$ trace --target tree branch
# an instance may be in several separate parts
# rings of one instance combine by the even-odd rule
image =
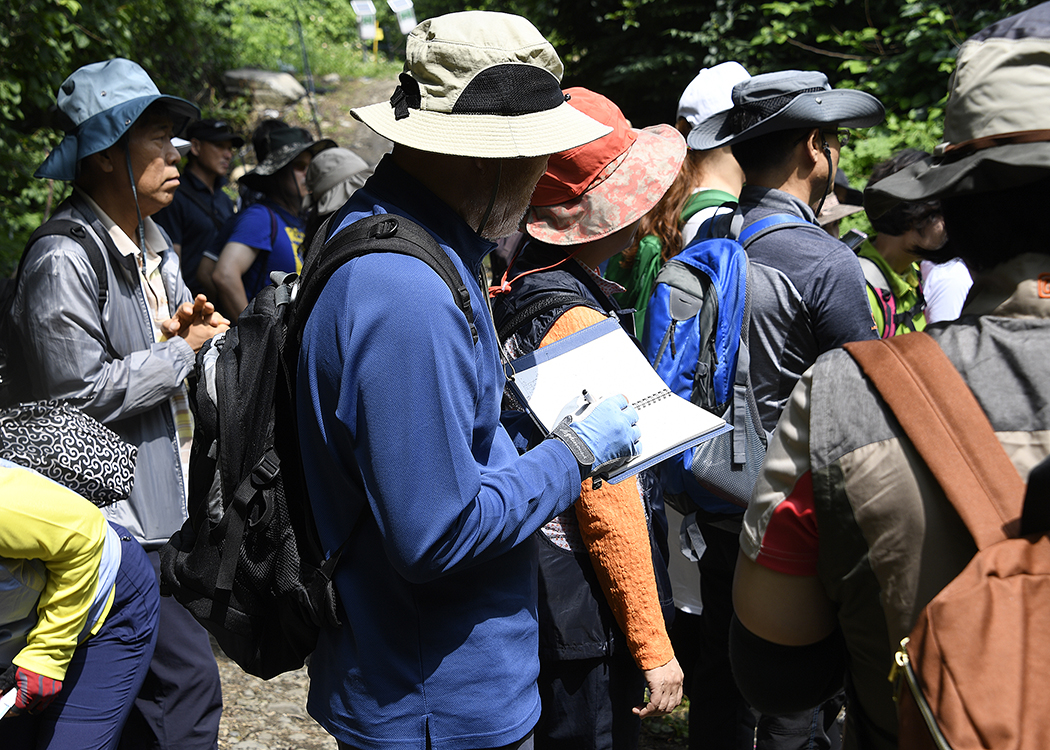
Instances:
[[[805,44],[789,37],[785,40],[792,45],[813,53],[829,57],[844,59],[864,61],[869,61],[873,58],[858,55],[834,52],[822,49]]]

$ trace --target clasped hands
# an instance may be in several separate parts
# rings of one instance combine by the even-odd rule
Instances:
[[[160,323],[161,330],[169,337],[179,336],[185,339],[194,352],[198,351],[205,341],[229,329],[230,321],[216,311],[214,305],[202,294],[198,294],[192,302],[184,302],[178,308],[174,316],[165,320]]]

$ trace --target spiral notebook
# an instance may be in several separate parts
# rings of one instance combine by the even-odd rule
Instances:
[[[508,373],[509,385],[541,429],[549,433],[567,414],[582,419],[595,402],[605,397],[623,393],[638,411],[641,434],[641,454],[603,478],[615,484],[657,463],[732,429],[725,421],[670,391],[637,346],[614,318],[608,318],[511,362]]]

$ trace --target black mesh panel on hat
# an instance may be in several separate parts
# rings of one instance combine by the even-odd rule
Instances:
[[[740,133],[766,119],[778,112],[790,103],[793,99],[802,94],[826,91],[823,87],[817,87],[792,92],[782,95],[766,98],[737,105],[729,115],[732,133]]]
[[[452,114],[498,115],[522,115],[550,110],[564,103],[565,97],[556,78],[547,70],[533,65],[523,64],[502,64],[487,69],[476,75],[464,89],[452,110]]]

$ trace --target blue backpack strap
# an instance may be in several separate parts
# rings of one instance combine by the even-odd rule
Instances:
[[[758,239],[774,231],[792,226],[797,226],[801,225],[822,230],[819,226],[815,225],[803,218],[793,214],[781,213],[767,216],[748,225],[739,233],[739,240],[745,248],[749,246]]]

